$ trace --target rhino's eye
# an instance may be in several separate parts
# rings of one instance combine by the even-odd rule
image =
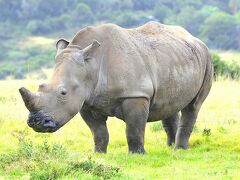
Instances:
[[[59,94],[64,96],[67,95],[67,91],[64,87],[60,87],[59,90]]]
[[[60,93],[62,94],[60,95],[66,95],[67,93],[67,91],[66,90],[62,90]]]

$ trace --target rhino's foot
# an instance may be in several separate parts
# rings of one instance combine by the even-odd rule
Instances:
[[[165,130],[167,134],[167,144],[166,142],[167,146],[171,146],[175,144],[175,140],[176,130],[174,133],[174,129],[173,131],[174,127],[164,127]]]
[[[173,129],[175,128],[172,127],[164,127],[165,130],[167,135],[167,146],[172,146],[175,142],[175,136],[176,134]]]
[[[176,138],[176,145],[175,149],[188,149],[188,145],[190,136],[192,132],[194,125],[195,124],[199,109],[201,104],[199,104],[191,103],[181,111],[182,114],[177,131]]]
[[[175,152],[177,150],[184,149],[182,150],[187,150],[188,148],[188,146],[178,146],[180,145],[174,147]]]
[[[133,139],[129,137],[128,136],[128,140],[129,154],[137,153],[140,154],[144,154],[145,152],[143,144],[138,140],[137,139]]]
[[[95,147],[94,149],[94,153],[105,153],[103,154],[107,153],[107,149],[99,149]]]
[[[129,154],[145,154],[147,152],[143,149],[144,150],[140,149],[138,150],[136,150],[132,151],[134,150],[129,150]]]
[[[173,146],[175,143],[175,137],[174,139],[170,139],[168,136],[167,142],[167,146]]]
[[[107,153],[107,149],[109,138],[108,136],[104,137],[99,137],[95,135],[94,138],[94,144],[95,142],[94,148],[94,152],[97,153]]]
[[[176,144],[175,149],[188,149],[188,144],[189,138],[191,134],[192,130],[192,127],[179,127],[177,132],[176,139]]]
[[[167,146],[172,146],[175,142],[175,138],[176,134],[179,121],[179,113],[177,113],[172,116],[163,120],[162,121],[163,126],[165,131],[167,135]]]

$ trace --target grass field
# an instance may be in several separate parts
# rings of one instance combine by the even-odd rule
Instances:
[[[146,130],[145,147],[147,154],[143,155],[129,155],[127,152],[127,145],[125,135],[125,124],[121,121],[114,118],[109,118],[108,123],[110,134],[110,141],[108,149],[108,154],[96,154],[92,153],[93,145],[92,137],[90,131],[78,115],[60,130],[52,134],[40,134],[33,131],[27,126],[26,121],[28,113],[25,108],[18,92],[18,88],[22,86],[26,86],[35,91],[39,81],[21,80],[9,80],[7,81],[0,81],[0,179],[111,179],[240,179],[240,82],[227,80],[219,80],[214,83],[210,94],[202,108],[190,141],[190,149],[186,151],[181,150],[175,151],[171,148],[165,147],[166,135],[162,128],[160,122],[153,123],[149,123]]]

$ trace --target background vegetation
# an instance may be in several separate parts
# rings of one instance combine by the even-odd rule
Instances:
[[[184,27],[194,35],[201,39],[212,49],[235,50],[240,50],[240,33],[240,0],[200,0],[196,1],[188,0],[176,0],[172,1],[166,0],[108,0],[103,1],[95,0],[53,0],[49,1],[43,0],[0,0],[0,79],[11,76],[15,78],[24,78],[26,73],[37,70],[40,71],[42,67],[52,67],[54,56],[54,42],[59,38],[63,36],[66,38],[71,39],[76,32],[81,28],[88,25],[112,22],[124,27],[132,27],[140,25],[148,21],[153,20],[168,24],[176,24]],[[43,36],[48,38],[42,39],[43,43],[38,44],[39,37]],[[50,46],[45,45],[51,41]]]

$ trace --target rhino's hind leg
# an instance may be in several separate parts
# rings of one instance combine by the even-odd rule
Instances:
[[[192,132],[193,127],[196,121],[197,116],[198,112],[191,108],[184,108],[186,109],[182,110],[182,115],[178,128],[176,136],[176,142],[175,149],[187,149],[188,147],[189,138]]]
[[[149,103],[147,99],[143,98],[135,98],[133,99],[125,99],[122,104],[122,109],[123,117],[126,123],[126,133],[129,151],[129,153],[143,153],[145,152],[144,147],[144,140],[145,128],[148,117],[149,111]]]
[[[91,111],[89,111],[85,108],[83,108],[80,113],[81,113],[81,115],[84,120],[89,127],[93,135],[94,141],[94,152],[106,153],[107,151],[107,147],[109,140],[109,135],[108,130],[106,124],[107,116],[103,116],[96,113],[94,113]]]
[[[204,80],[202,86],[199,91],[195,98],[194,98],[190,104],[189,104],[181,111],[182,115],[178,128],[176,136],[176,147],[174,148],[178,149],[181,148],[186,149],[188,148],[188,144],[189,138],[198,115],[198,113],[202,105],[202,104],[209,93],[210,90],[212,85],[213,75],[213,69],[211,59],[209,54],[208,59],[209,57],[208,62],[206,69]]]
[[[167,135],[167,145],[170,146],[174,144],[175,142],[175,138],[178,126],[179,120],[179,113],[176,113],[176,114],[170,117],[163,120],[162,119],[163,128],[164,128]]]

